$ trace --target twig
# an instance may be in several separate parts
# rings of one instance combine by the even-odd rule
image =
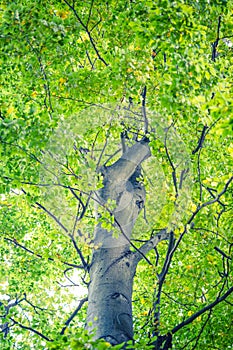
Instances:
[[[40,332],[36,330],[31,327],[25,326],[20,323],[14,319],[10,317],[10,319],[13,323],[17,325],[21,328],[24,329],[29,330],[38,335],[44,339],[50,342],[54,341],[53,340],[44,335]]]
[[[15,239],[8,238],[4,237],[4,240],[8,241],[14,244],[14,245],[19,247],[31,254],[34,255],[39,258],[43,258],[43,256],[39,254],[37,254],[31,250],[27,248],[21,244]],[[83,267],[82,265],[78,265],[66,262],[65,261],[61,261],[63,264],[74,268],[78,268],[83,269]],[[55,262],[55,259],[49,257],[48,260],[51,261]]]
[[[96,53],[96,54],[99,59],[99,60],[103,62],[105,66],[109,66],[108,65],[104,59],[101,56],[96,46],[92,36],[91,35],[91,30],[89,30],[88,26],[89,22],[89,18],[86,26],[85,24],[80,17],[77,12],[74,6],[74,2],[72,5],[66,0],[63,0],[67,5],[73,12],[75,16],[79,22],[86,32],[89,38],[91,44],[93,48]],[[92,29],[93,31],[93,28]]]
[[[217,37],[215,41],[212,45],[212,58],[211,56],[212,61],[216,61],[215,60],[218,55],[217,51],[217,47],[219,43],[220,38],[220,34],[221,20],[221,16],[219,16],[218,21],[217,33]]]
[[[217,297],[214,302],[211,303],[195,313],[187,319],[182,322],[176,326],[171,330],[171,333],[174,334],[182,328],[187,325],[194,321],[196,318],[200,316],[207,311],[212,309],[218,304],[226,299],[233,291],[233,287],[232,287],[228,289],[228,291],[221,297]]]
[[[37,202],[34,203],[40,208],[44,210],[49,216],[53,218],[56,223],[67,233],[68,233],[68,229],[60,222],[58,218],[47,209],[44,206]],[[68,187],[69,189],[69,186]]]
[[[230,260],[232,260],[232,258],[224,253],[221,249],[215,246],[214,249],[218,252],[224,257]]]
[[[206,130],[208,130],[208,126],[206,125],[204,125],[203,128],[201,135],[199,139],[197,147],[192,151],[192,153],[193,155],[199,151],[199,149],[201,149],[203,145],[205,138],[206,134]]]
[[[142,113],[144,121],[144,133],[147,134],[148,132],[148,121],[146,113],[146,96],[147,88],[146,85],[143,89],[141,96],[142,96]]]
[[[78,312],[86,301],[88,301],[88,298],[87,297],[81,300],[80,301],[78,306],[68,319],[65,323],[65,325],[62,329],[60,333],[62,335],[64,334],[66,329],[77,314]]]
[[[73,236],[71,235],[68,236],[70,237],[75,249],[77,252],[80,258],[84,269],[87,269],[88,267],[88,265],[84,258],[84,257],[81,251],[77,245],[77,244]]]

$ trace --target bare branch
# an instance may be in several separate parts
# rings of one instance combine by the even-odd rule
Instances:
[[[75,240],[73,236],[71,235],[68,236],[70,237],[75,249],[77,252],[80,258],[84,269],[87,269],[88,267],[88,265],[84,258],[84,257]]]
[[[196,338],[195,344],[192,349],[193,350],[195,349],[198,344],[199,341],[202,333],[203,333],[204,329],[206,326],[211,316],[212,310],[213,309],[209,310],[209,312],[207,317],[199,332],[197,337]]]
[[[31,327],[25,326],[20,323],[14,319],[12,318],[9,319],[13,322],[15,322],[13,323],[17,325],[21,328],[24,329],[29,330],[38,335],[42,338],[50,342],[54,341],[52,340],[46,336],[44,335],[40,332],[36,330]]]
[[[179,330],[185,326],[189,324],[195,320],[196,318],[200,316],[207,311],[212,309],[218,304],[226,299],[233,291],[233,287],[232,287],[228,289],[228,291],[221,297],[217,297],[214,302],[211,303],[195,313],[187,319],[182,322],[176,326],[172,329],[171,333],[174,334]]]
[[[199,207],[199,211],[200,210],[203,208],[216,202],[219,201],[220,197],[224,194],[225,194],[230,184],[233,180],[233,175],[226,183],[223,189],[214,199],[204,203]]]
[[[4,240],[8,241],[14,244],[14,245],[19,247],[33,255],[37,256],[39,258],[43,258],[43,256],[39,254],[37,254],[31,250],[27,248],[21,244],[15,239],[7,238],[5,236]],[[83,269],[83,266],[81,265],[74,264],[63,261],[61,261],[63,264],[68,266],[76,268]],[[50,261],[53,261],[54,263],[55,259],[48,257],[50,258],[46,258]]]
[[[230,260],[231,260],[231,257],[227,255],[219,248],[215,246],[214,249],[218,252],[224,257]]]
[[[89,30],[88,25],[89,19],[86,25],[84,23],[81,18],[78,14],[74,6],[74,4],[71,5],[67,0],[63,0],[67,5],[73,12],[75,16],[79,22],[86,32],[89,38],[91,44],[99,60],[103,62],[105,66],[109,66],[108,65],[104,59],[102,58],[91,34],[91,30]],[[93,31],[93,28],[92,29]]]
[[[220,38],[220,34],[221,20],[221,16],[219,16],[218,20],[217,35],[215,42],[212,45],[212,55],[211,59],[214,61],[215,61],[218,55],[217,49],[219,42]]]
[[[135,263],[138,263],[143,257],[143,255],[145,255],[154,248],[155,248],[157,244],[163,240],[167,240],[168,239],[170,234],[169,233],[168,234],[166,229],[162,229],[153,237],[139,248],[134,254],[134,259]]]
[[[178,196],[178,188],[177,181],[176,170],[169,153],[167,145],[167,137],[169,130],[172,126],[174,124],[171,124],[168,128],[165,135],[164,144],[166,155],[170,165],[172,169],[172,174],[173,182],[176,194],[176,199]]]
[[[143,89],[141,96],[142,96],[142,113],[144,120],[144,133],[147,134],[148,132],[148,121],[146,113],[146,96],[147,88],[146,85]]]
[[[87,21],[86,26],[88,29],[89,22],[91,18],[92,12],[94,1],[95,0],[92,0],[91,3],[90,7]]]
[[[47,209],[42,205],[40,203],[36,202],[35,204],[40,208],[44,210],[49,216],[53,218],[56,223],[67,233],[68,233],[68,229],[60,222],[58,218]]]
[[[204,128],[203,129],[200,137],[198,143],[197,147],[192,151],[192,154],[194,154],[198,152],[200,148],[201,149],[202,148],[205,138],[206,134],[206,130],[208,130],[208,126],[206,125],[202,127]]]
[[[36,57],[38,61],[41,73],[44,81],[44,85],[45,95],[44,104],[47,110],[50,117],[51,119],[52,117],[51,111],[52,113],[53,111],[53,109],[51,99],[51,94],[50,87],[46,71],[45,72],[45,68],[42,62],[41,54],[40,54],[39,50],[34,47],[31,42],[26,35],[26,40],[28,44],[32,50]],[[48,100],[48,105],[47,102],[47,98]]]
[[[65,325],[62,329],[60,334],[63,335],[66,329],[77,314],[82,307],[85,302],[89,300],[88,299],[87,297],[81,300],[80,301],[78,306],[71,315],[65,323]]]

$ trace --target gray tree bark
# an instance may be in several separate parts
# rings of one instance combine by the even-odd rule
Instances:
[[[102,245],[93,254],[90,270],[90,282],[88,294],[87,329],[90,331],[95,330],[95,339],[103,338],[114,345],[133,339],[132,300],[132,293],[133,279],[135,274],[137,263],[141,257],[135,260],[135,255],[130,249],[130,239],[133,227],[138,216],[144,205],[145,197],[145,190],[138,180],[140,173],[140,164],[151,155],[147,139],[136,143],[131,147],[112,165],[104,169],[104,175],[103,188],[96,193],[96,201],[101,206],[105,206],[108,199],[115,200],[116,204],[114,211],[115,226],[120,234],[118,238],[113,238],[112,233],[103,229],[100,223],[96,226],[94,241],[95,245]]]

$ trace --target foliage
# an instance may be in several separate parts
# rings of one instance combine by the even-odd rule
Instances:
[[[142,92],[146,85],[146,103],[149,125],[146,135],[149,139],[152,155],[143,168],[143,181],[147,193],[145,213],[140,216],[135,226],[132,241],[137,248],[159,230],[166,227],[174,231],[177,247],[172,254],[167,241],[162,242],[147,255],[151,265],[143,260],[138,266],[134,282],[133,308],[134,312],[135,348],[152,348],[155,333],[165,335],[200,310],[222,297],[232,285],[232,176],[233,140],[232,92],[233,60],[232,52],[233,22],[233,4],[229,1],[173,1],[87,0],[81,1],[3,0],[1,6],[1,77],[3,84],[1,98],[0,132],[1,168],[0,196],[1,248],[1,302],[2,328],[1,339],[5,349],[81,349],[85,348],[106,349],[109,345],[105,342],[92,340],[83,329],[85,322],[85,303],[60,336],[65,323],[86,293],[79,285],[85,287],[88,282],[87,268],[93,247],[93,233],[96,222],[93,193],[95,188],[101,188],[103,179],[98,171],[105,164],[111,164],[119,157],[121,133],[125,135],[125,143],[129,145],[144,136],[145,129],[141,114]],[[231,349],[232,340],[232,294],[225,300],[194,318],[192,322],[174,332],[173,343],[174,349]],[[107,207],[102,209],[102,225],[111,229],[114,203],[108,203]],[[183,189],[179,189],[180,178],[174,179],[174,167],[177,174],[185,163],[189,172]],[[158,305],[159,278],[164,270],[164,261],[169,262]],[[159,320],[154,316],[159,306]],[[165,257],[170,253],[171,261]]]

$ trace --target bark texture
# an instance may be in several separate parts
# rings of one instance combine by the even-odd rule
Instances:
[[[88,297],[87,329],[91,330],[95,329],[95,338],[104,338],[113,345],[133,339],[132,303],[132,294],[133,278],[135,273],[136,265],[134,261],[129,242],[134,224],[140,212],[144,205],[145,197],[145,190],[138,180],[140,173],[140,166],[143,161],[150,156],[150,151],[147,139],[136,143],[125,152],[118,161],[103,170],[104,176],[104,186],[96,195],[96,201],[101,206],[105,206],[108,199],[116,200],[116,206],[114,210],[115,226],[118,230],[119,234],[119,238],[112,238],[112,232],[105,231],[99,223],[95,230],[95,244],[101,244],[101,248],[94,251],[90,270],[90,281]]]

